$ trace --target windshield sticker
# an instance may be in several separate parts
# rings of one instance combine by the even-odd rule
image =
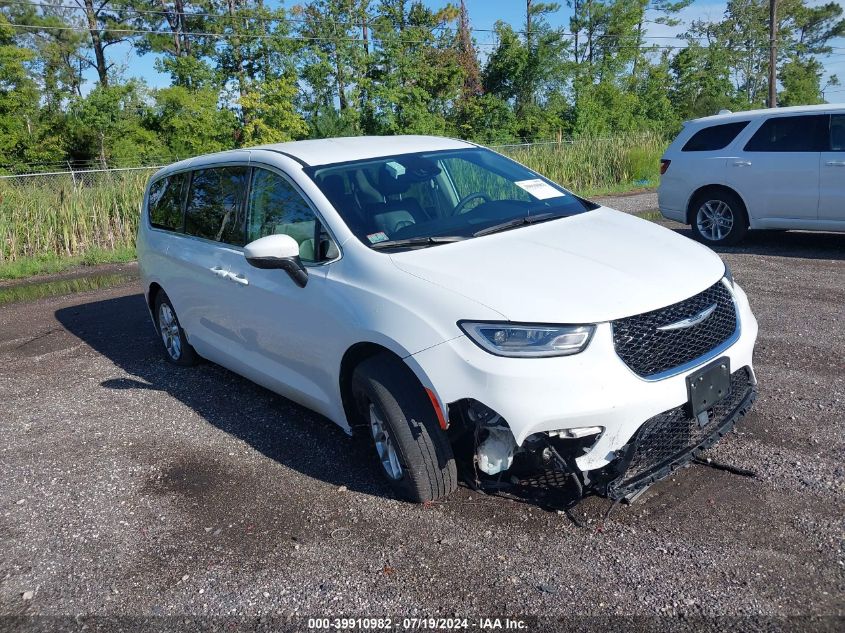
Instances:
[[[565,196],[564,193],[556,189],[541,179],[520,180],[513,183],[537,199],[542,200],[552,198]]]
[[[367,235],[368,240],[371,244],[375,244],[381,242],[386,241],[390,238],[383,232],[382,231]]]

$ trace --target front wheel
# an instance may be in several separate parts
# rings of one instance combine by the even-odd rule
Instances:
[[[447,496],[457,488],[457,470],[451,446],[445,433],[440,429],[436,414],[426,393],[413,374],[401,360],[387,354],[379,354],[363,361],[355,370],[353,376],[353,391],[356,402],[368,426],[374,449],[382,471],[398,496],[411,502],[426,502]]]
[[[709,245],[731,245],[736,244],[744,238],[748,230],[748,219],[744,205],[737,195],[727,191],[715,191],[698,195],[691,205],[692,213],[692,231],[697,240]]]

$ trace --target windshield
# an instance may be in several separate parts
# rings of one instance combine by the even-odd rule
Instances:
[[[474,148],[461,150],[415,153],[311,168],[308,173],[336,209],[354,234],[366,245],[376,248],[394,245],[405,247],[427,246],[519,227],[526,224],[579,214],[597,207],[513,161],[486,149]]]

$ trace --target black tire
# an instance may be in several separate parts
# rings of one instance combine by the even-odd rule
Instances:
[[[698,241],[711,246],[725,246],[738,244],[747,235],[749,222],[745,206],[741,199],[733,192],[722,189],[716,189],[702,192],[695,196],[690,205],[689,216],[692,232]],[[731,219],[731,226],[727,233],[720,237],[712,232],[707,232],[707,223],[706,212],[721,209],[722,214],[727,213]],[[706,215],[702,219],[705,224],[703,232],[699,222],[699,213]]]
[[[378,457],[375,435],[372,431],[370,412],[371,405],[383,421],[385,433],[392,444],[401,466],[401,474],[398,478],[391,476],[387,466],[379,460],[381,469],[398,496],[406,500],[419,503],[439,499],[451,494],[457,487],[457,470],[451,446],[445,432],[441,429],[430,399],[410,369],[397,357],[384,353],[366,359],[357,366],[352,376],[352,387],[355,400],[367,422],[367,428]]]
[[[179,322],[175,309],[164,291],[160,290],[156,295],[154,302],[154,315],[155,323],[166,359],[171,363],[181,366],[191,366],[199,363],[199,356],[189,343]],[[167,318],[166,310],[169,310],[173,320],[170,332],[175,336],[174,342],[178,340],[178,345],[168,344],[168,333],[163,328],[163,323]]]

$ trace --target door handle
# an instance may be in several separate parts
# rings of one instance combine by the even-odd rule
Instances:
[[[219,267],[220,266],[216,266],[214,267],[209,269],[212,273],[219,277],[224,278],[228,277],[230,275],[229,272]]]
[[[738,167],[742,167],[751,166],[752,162],[749,160],[735,160],[733,164],[733,166]]]
[[[249,284],[249,282],[247,278],[241,275],[233,273],[228,273],[228,278],[237,283],[245,286]]]
[[[832,160],[825,163],[828,166],[834,166],[845,167],[845,160]]]

